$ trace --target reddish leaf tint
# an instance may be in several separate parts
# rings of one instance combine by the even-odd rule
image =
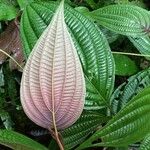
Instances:
[[[13,22],[9,23],[6,29],[3,33],[0,34],[0,49],[4,50],[7,54],[12,55],[12,56],[19,64],[23,64],[23,59],[24,61],[22,50],[21,42],[19,34],[19,28],[18,21],[11,21]],[[0,64],[1,64],[6,60],[7,56],[1,52],[0,53]],[[10,68],[13,69],[18,69],[18,67],[10,58],[9,62],[10,60]]]

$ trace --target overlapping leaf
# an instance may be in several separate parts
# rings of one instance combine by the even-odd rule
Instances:
[[[99,97],[99,101],[106,101],[110,96],[113,88],[114,80],[114,64],[112,56],[107,42],[104,36],[103,35],[95,25],[95,24],[90,21],[78,12],[66,5],[65,10],[65,21],[71,34],[80,58],[85,75],[86,75],[96,90],[95,93],[98,92],[98,94],[96,97]],[[35,43],[49,23],[57,6],[57,3],[53,2],[49,2],[51,3],[33,3],[28,6],[24,12],[22,17],[21,24],[21,34],[23,41],[25,55],[28,57]],[[102,97],[104,98],[102,100],[101,97]],[[102,95],[100,97],[98,95]],[[104,106],[105,102],[103,102]]]
[[[140,150],[150,150],[150,134],[148,134],[144,139],[140,147]]]
[[[115,114],[129,102],[133,97],[133,96],[137,95],[140,91],[149,86],[150,86],[150,69],[146,70],[145,70],[129,78],[127,83],[124,83],[122,84],[116,89],[111,98],[111,107],[114,114]]]
[[[5,31],[0,34],[0,49],[1,49],[6,52],[6,53],[10,55],[12,54],[12,56],[20,65],[23,64],[24,59],[23,56],[22,48],[21,43],[19,31],[19,28],[18,21],[12,21],[8,26]],[[4,62],[5,61],[7,57],[4,53],[0,52],[0,64]],[[10,64],[10,68],[13,69],[17,69],[18,67],[10,58],[9,62]]]
[[[145,56],[149,61],[150,59],[150,40],[149,36],[146,36],[142,37],[135,37],[137,38],[132,37],[128,37],[129,39],[133,44],[139,51],[141,54],[148,55],[147,57]]]
[[[138,69],[134,61],[132,60],[128,57],[124,55],[122,55],[114,54],[114,58],[116,67],[115,74],[121,76],[127,76],[132,75],[138,72]]]
[[[72,126],[68,128],[61,132],[63,139],[65,147],[65,149],[70,149],[74,147],[84,141],[89,134],[90,136],[90,133],[94,132],[94,131],[97,127],[101,126],[101,124],[106,122],[107,120],[108,122],[109,117],[107,117],[98,113],[94,113],[89,111],[85,112],[81,115],[81,116],[79,120]]]
[[[132,5],[123,5],[119,4],[121,5],[112,5],[108,6],[95,10],[92,13],[91,11],[91,16],[101,25],[115,32],[125,35],[137,37],[146,35],[147,34],[150,32],[150,13],[146,10],[142,8]]]
[[[89,139],[79,146],[78,150],[81,149],[88,147],[98,146],[102,146],[121,147],[128,146],[128,145],[136,142],[139,141],[146,136],[149,131],[150,123],[150,119],[149,121],[150,115],[150,87],[149,87],[147,88],[146,88],[140,93],[131,100],[117,115],[106,124],[106,126],[102,127],[104,128],[95,132]],[[102,142],[98,142],[98,138],[102,140]]]
[[[17,11],[15,7],[13,5],[9,4],[8,4],[1,2],[0,5],[0,21],[1,21],[5,20],[3,21],[10,20],[14,19],[17,15]]]
[[[48,150],[47,148],[40,144],[25,136],[16,132],[9,130],[0,130],[0,144],[4,145],[14,150]]]

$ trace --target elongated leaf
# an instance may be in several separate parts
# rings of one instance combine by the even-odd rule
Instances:
[[[137,73],[138,69],[134,61],[133,61],[128,57],[124,55],[122,55],[114,54],[114,58],[116,66],[115,74],[118,75],[123,76],[127,76],[132,75],[136,73]]]
[[[123,147],[136,142],[139,141],[146,136],[149,131],[150,123],[150,119],[149,121],[150,115],[150,87],[149,87],[145,89],[131,100],[120,112],[103,127],[103,129],[97,131],[86,141],[77,149],[82,149],[87,147],[96,146],[106,146],[119,147]],[[100,143],[95,141],[100,138],[101,138],[102,142]]]
[[[68,128],[61,132],[61,136],[62,135],[65,147],[65,149],[70,149],[74,147],[84,141],[86,137],[90,135],[96,128],[101,126],[101,124],[106,122],[107,120],[108,122],[109,117],[107,117],[98,113],[95,113],[87,111],[88,112],[84,112],[81,116],[79,120],[72,126]]]
[[[140,53],[145,55],[149,55],[149,57],[145,57],[149,60],[150,60],[150,40],[149,36],[145,36],[143,37],[135,37],[137,38],[132,37],[128,37],[129,39],[133,44],[139,51]]]
[[[48,149],[40,144],[25,136],[16,132],[9,130],[0,130],[0,144],[1,144],[13,149],[14,150],[48,150]]]
[[[101,8],[91,12],[92,17],[101,25],[111,30],[120,34],[137,37],[145,35],[149,33],[150,23],[150,15],[148,11],[142,8],[136,6],[130,5],[123,5],[119,4],[121,5],[112,5]]]
[[[150,150],[150,134],[148,134],[144,139],[140,147],[140,150]]]
[[[47,28],[45,30],[40,37],[33,49],[29,57],[24,70],[23,73],[21,85],[21,101],[25,112],[31,120],[40,126],[49,129],[53,129],[55,126],[59,129],[63,129],[68,127],[74,123],[80,116],[84,106],[85,96],[85,82],[83,73],[81,65],[74,44],[68,31],[64,19],[64,10],[63,1],[61,3]]]
[[[138,74],[135,75],[130,77],[127,82],[122,84],[116,89],[111,98],[111,107],[114,114],[115,114],[129,102],[133,97],[133,96],[137,95],[140,91],[149,86],[150,86],[150,69],[149,69],[138,73]]]
[[[90,21],[78,12],[66,5],[65,8],[65,21],[67,25],[72,37],[79,56],[81,61],[84,73],[92,84],[96,90],[94,93],[98,93],[98,95],[102,95],[99,98],[100,104],[104,104],[107,103],[102,100],[106,101],[111,95],[114,83],[114,63],[110,49],[108,43],[103,35],[95,25],[95,24]],[[30,53],[35,43],[49,23],[58,4],[54,2],[49,3],[33,3],[28,6],[24,12],[21,21],[21,35],[23,40],[24,50],[27,57]],[[91,93],[88,90],[87,93]],[[87,100],[89,100],[89,94]],[[98,101],[93,99],[92,101]],[[91,103],[91,99],[88,103]],[[93,97],[95,96],[90,96]]]

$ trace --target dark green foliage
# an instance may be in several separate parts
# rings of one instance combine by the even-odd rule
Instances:
[[[125,76],[129,76],[134,74],[138,72],[138,69],[134,61],[133,61],[128,57],[124,55],[122,55],[114,54],[114,58],[116,67],[115,73],[116,75]]]
[[[61,132],[61,133],[64,143],[66,149],[70,149],[84,141],[96,128],[101,126],[101,124],[107,122],[110,118],[105,116],[98,113],[90,112],[91,111],[87,111],[83,113],[78,121],[72,126],[68,128]]]
[[[0,143],[11,148],[15,150],[48,150],[48,149],[40,144],[25,136],[20,134],[13,131],[7,130],[0,130]]]
[[[122,84],[116,89],[112,95],[110,102],[111,102],[111,107],[114,114],[115,114],[121,109],[136,95],[142,90],[147,87],[150,86],[150,71],[148,68],[147,70],[140,72],[139,73],[135,75],[130,77],[127,82],[126,82]]]
[[[144,139],[141,145],[140,150],[150,150],[150,134],[148,134]]]
[[[150,26],[150,14],[147,10],[149,5],[140,0],[102,0],[100,1],[96,0],[74,1],[66,0],[65,9],[65,20],[81,61],[85,77],[86,85],[86,98],[84,110],[77,122],[70,127],[59,132],[62,141],[66,150],[73,149],[100,149],[105,147],[111,150],[127,150],[131,148],[142,150],[150,150],[150,145],[150,71],[149,67],[150,53],[150,42],[149,38]],[[0,65],[0,144],[4,145],[15,150],[60,150],[55,140],[50,137],[49,131],[40,128],[28,120],[23,112],[20,102],[20,97],[19,93],[21,74],[20,72],[10,70],[7,61]],[[59,2],[44,0],[0,0],[0,33],[4,31],[9,21],[17,17],[20,22],[20,34],[22,39],[23,51],[27,61],[29,55],[38,39],[50,22],[58,6]],[[140,53],[142,57],[119,55],[120,51],[136,53]],[[143,61],[147,63],[145,68],[149,68],[142,71],[141,65]],[[116,52],[112,55],[111,49]],[[41,145],[41,141],[45,146]],[[116,89],[114,91],[114,84]]]
[[[121,111],[117,113],[117,115],[110,120],[103,128],[97,131],[86,141],[82,144],[76,149],[82,149],[87,147],[98,146],[109,146],[116,147],[116,144],[118,147],[122,147],[138,141],[145,137],[145,136],[149,131],[150,124],[150,120],[148,119],[150,116],[150,110],[149,112],[150,103],[149,98],[150,100],[150,87],[146,88],[131,100]],[[102,138],[102,142],[96,142],[97,138]],[[95,143],[93,144],[91,143],[95,141]]]

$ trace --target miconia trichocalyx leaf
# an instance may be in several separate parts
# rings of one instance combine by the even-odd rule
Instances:
[[[35,45],[28,59],[25,67],[23,73],[21,84],[21,102],[25,112],[30,119],[38,125],[48,129],[53,129],[55,125],[59,129],[63,129],[68,127],[74,123],[79,117],[82,111],[84,106],[85,92],[85,84],[84,77],[81,65],[72,39],[67,29],[66,24],[64,20],[64,5],[62,1],[54,15],[50,23],[41,36]]]

